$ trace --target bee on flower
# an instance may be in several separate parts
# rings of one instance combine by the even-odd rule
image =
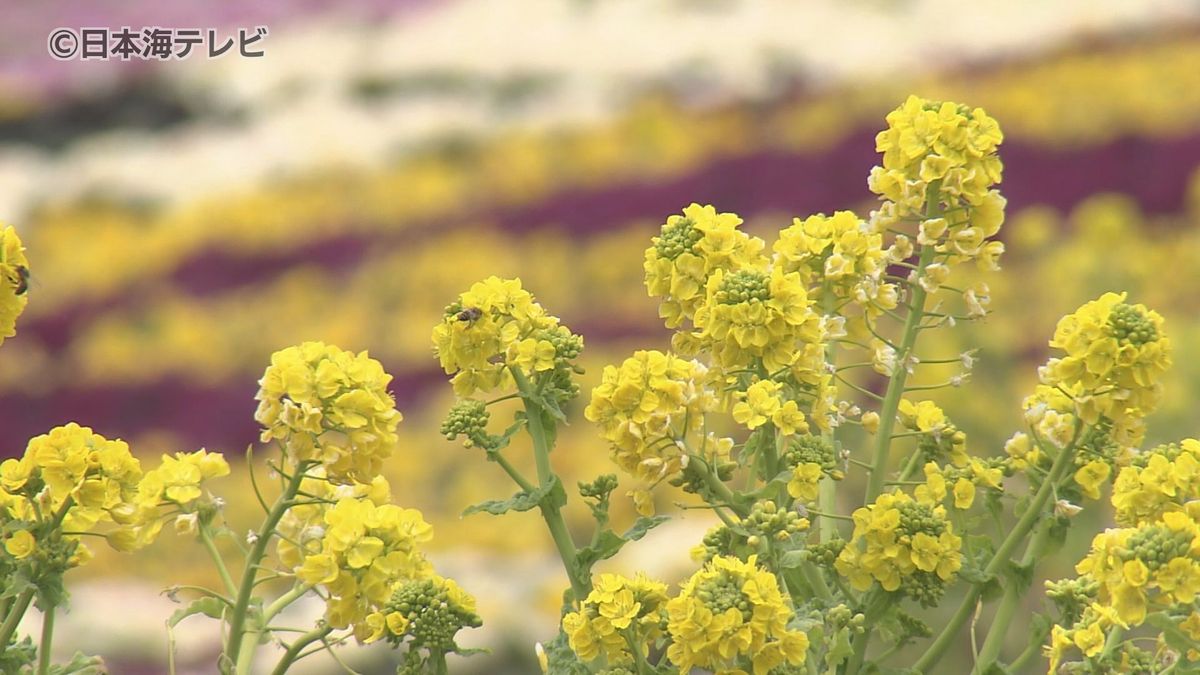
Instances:
[[[28,302],[29,262],[26,257],[22,243],[14,228],[0,223],[0,345],[6,339],[15,335],[15,324],[17,319],[24,310]]]

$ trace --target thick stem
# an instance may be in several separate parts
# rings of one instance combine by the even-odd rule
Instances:
[[[582,602],[591,591],[590,580],[584,577],[577,562],[577,550],[559,506],[548,500],[538,505],[558,551],[571,585],[576,602]],[[555,477],[549,458],[550,445],[545,428],[541,407],[533,398],[533,389],[529,381],[518,368],[511,368],[512,374],[522,397],[526,412],[526,427],[531,437],[540,487],[546,487]]]
[[[37,671],[38,675],[48,675],[51,664],[51,648],[53,637],[55,614],[55,608],[52,606],[44,612],[40,643],[38,646],[38,667]]]
[[[904,393],[908,373],[907,364],[918,334],[920,322],[924,315],[927,292],[919,283],[912,286],[911,306],[905,321],[896,359],[895,370],[890,378],[880,411],[880,423],[865,502],[869,504],[882,492],[886,476],[893,431],[900,401]],[[938,218],[941,214],[939,181],[929,184],[926,196],[927,206],[927,218]],[[915,274],[918,278],[932,261],[935,254],[934,247],[922,245]]]
[[[243,674],[249,671],[252,654],[256,645],[244,645],[245,623],[259,567],[277,525],[290,507],[304,477],[309,464],[301,463],[295,469],[283,492],[270,510],[247,557],[240,586],[230,620],[230,630],[224,656],[236,663],[238,673]],[[241,650],[247,648],[251,656],[243,656]],[[223,664],[223,668],[227,668],[227,664]]]
[[[1056,488],[1057,484],[1072,463],[1075,441],[1073,440],[1056,458],[1046,478],[1021,517],[997,550],[984,570],[984,577],[991,577],[999,573],[1008,562],[1013,551],[1044,515],[1044,510]],[[956,612],[933,643],[913,667],[922,672],[927,672],[939,661],[954,640],[959,630],[972,613],[983,589],[982,583],[971,586]],[[1079,429],[1078,423],[1074,436],[1078,439]]]
[[[332,632],[333,628],[329,626],[319,628],[315,629],[298,637],[288,648],[275,667],[272,671],[272,675],[286,675],[288,669],[296,659],[303,649],[314,642],[321,640]]]
[[[976,663],[974,674],[986,673],[990,667],[999,657],[1012,620],[1028,588],[1010,579],[1004,591],[1004,595],[996,611]],[[1048,523],[1043,523],[1038,529],[1028,546],[1020,564],[1024,567],[1031,565],[1042,557],[1050,542],[1051,528]]]

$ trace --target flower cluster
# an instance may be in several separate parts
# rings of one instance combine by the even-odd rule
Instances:
[[[387,602],[379,610],[368,615],[365,622],[370,631],[363,642],[372,642],[382,638],[395,645],[407,644],[408,648],[398,674],[429,673],[433,662],[440,661],[447,654],[460,651],[455,639],[458,632],[464,628],[481,626],[482,622],[476,612],[475,600],[453,580],[436,575],[431,575],[399,584]]]
[[[1096,600],[1071,627],[1056,625],[1048,649],[1053,670],[1066,652],[1073,646],[1089,658],[1100,656],[1105,643],[1104,630],[1111,625],[1132,628],[1142,624],[1151,608],[1180,609],[1189,614],[1200,591],[1200,529],[1194,507],[1184,511],[1167,512],[1160,519],[1133,527],[1108,530],[1097,535],[1093,541],[1090,553],[1075,567],[1082,579],[1095,588]]]
[[[796,400],[786,397],[784,384],[771,380],[760,380],[749,386],[745,392],[737,392],[736,397],[737,401],[731,410],[734,420],[752,430],[770,422],[785,437],[809,432],[809,426]]]
[[[705,299],[705,290],[708,278],[717,270],[729,270],[761,261],[765,244],[761,239],[750,236],[737,228],[743,220],[732,213],[719,213],[710,205],[691,204],[679,215],[670,216],[645,253],[645,283],[650,295],[661,298],[660,313],[669,328],[676,328],[692,318]]]
[[[656,351],[638,351],[619,366],[606,366],[599,385],[593,389],[591,400],[585,411],[586,418],[598,426],[602,435],[611,445],[614,462],[635,478],[652,483],[678,472],[684,460],[684,443],[702,433],[704,414],[718,406],[715,396],[707,386],[707,370],[697,362]],[[726,456],[729,448],[723,443],[699,439]]]
[[[1001,242],[987,240],[998,232],[1004,217],[1005,199],[990,186],[1001,181],[1002,165],[994,151],[1004,138],[997,123],[982,110],[947,102],[934,102],[910,95],[906,102],[887,116],[888,128],[877,135],[875,148],[883,154],[882,166],[873,168],[868,182],[870,189],[887,200],[873,216],[873,224],[881,228],[902,219],[921,219],[918,242],[948,256],[949,262],[973,259],[984,269],[995,269],[997,260],[1004,248]],[[941,215],[926,217],[931,206],[940,207],[942,202],[947,207]]]
[[[139,461],[131,455],[128,445],[122,440],[109,440],[73,422],[30,440],[22,459],[6,459],[0,466],[0,484],[4,489],[3,504],[11,517],[27,520],[56,516],[66,530],[88,531],[99,522],[125,524],[133,522],[137,515],[137,493],[142,474]]]
[[[851,540],[838,557],[835,564],[837,571],[859,590],[868,590],[876,581],[887,592],[899,591],[929,606],[937,602],[947,581],[952,580],[962,565],[961,538],[954,533],[944,507],[932,500],[917,500],[902,491],[882,494],[875,502],[853,512],[854,530]]]
[[[1126,294],[1106,293],[1098,299],[1087,303],[1058,323],[1050,346],[1065,351],[1065,356],[1051,359],[1042,370],[1042,379],[1046,384],[1063,388],[1073,395],[1077,414],[1089,424],[1094,424],[1102,417],[1112,422],[1114,436],[1126,446],[1136,445],[1142,438],[1141,419],[1157,407],[1161,394],[1159,380],[1171,364],[1169,340],[1162,331],[1163,319],[1159,314],[1141,305],[1126,304]]]
[[[1190,501],[1200,496],[1200,440],[1186,439],[1179,443],[1158,446],[1149,452],[1135,456],[1131,465],[1122,468],[1116,478],[1111,499],[1117,524],[1128,527],[1157,520],[1167,513],[1184,511]]]
[[[830,216],[819,214],[803,219],[795,218],[792,225],[782,230],[773,246],[774,264],[787,272],[798,272],[807,287],[826,285],[840,296],[850,298],[873,314],[896,308],[899,297],[897,285],[883,280],[888,264],[908,258],[912,252],[911,245],[903,234],[891,249],[883,248],[883,234],[874,231],[852,211],[839,211]]]
[[[800,379],[811,381],[814,373],[822,372],[824,324],[814,310],[800,275],[796,272],[786,273],[781,267],[745,266],[728,272],[719,269],[707,279],[705,303],[696,311],[693,321],[698,330],[692,336],[701,348],[711,353],[716,364],[727,369],[760,366],[772,373],[787,368]]]
[[[958,467],[966,466],[970,460],[966,450],[966,434],[953,425],[941,408],[931,401],[925,400],[914,403],[908,399],[901,399],[898,407],[899,419],[905,428],[919,434],[918,448],[925,459],[937,461],[948,461]]]
[[[296,577],[310,586],[322,585],[329,594],[326,604],[326,619],[334,628],[344,628],[352,624],[360,638],[373,634],[375,627],[366,621],[368,616],[377,612],[391,597],[397,584],[431,575],[431,567],[418,547],[432,539],[432,529],[418,511],[386,503],[379,504],[369,497],[344,497],[322,513],[323,531],[308,530],[301,540],[303,560],[295,570]]]
[[[134,521],[108,535],[109,544],[118,550],[127,551],[143,547],[153,541],[161,530],[163,513],[175,513],[175,528],[179,534],[194,534],[201,517],[210,517],[216,512],[219,502],[215,498],[203,499],[202,485],[205,481],[229,475],[230,468],[223,455],[202,449],[191,453],[176,453],[172,455],[163,455],[159,467],[145,473],[139,484],[136,502],[138,514]]]
[[[685,673],[696,667],[722,672],[745,672],[742,664],[749,660],[754,675],[765,675],[775,668],[786,665],[797,666],[804,664],[809,643],[806,633],[787,627],[794,615],[781,592],[774,574],[758,566],[756,555],[745,561],[728,557],[715,558],[685,582],[679,595],[667,603],[668,625],[671,641],[667,654],[671,661]]]
[[[834,447],[824,438],[808,434],[795,437],[787,444],[781,456],[784,466],[791,469],[792,474],[787,486],[788,494],[803,503],[808,503],[817,499],[820,481],[824,478],[839,480],[844,479],[844,472],[841,468]]]
[[[0,224],[0,345],[7,338],[15,335],[15,322],[24,309],[28,301],[27,292],[29,280],[29,265],[21,241],[13,227]]]
[[[286,456],[293,466],[312,461],[324,465],[329,480],[369,482],[379,473],[383,460],[390,456],[397,441],[395,430],[402,418],[387,387],[392,379],[378,362],[363,352],[356,354],[319,342],[307,342],[275,352],[262,378],[256,399],[260,402],[254,417],[264,427],[262,441],[282,441]]]
[[[562,625],[571,649],[582,661],[589,662],[601,658],[611,665],[633,664],[637,650],[645,657],[651,644],[663,637],[667,621],[666,606],[668,599],[666,585],[639,574],[632,579],[616,574],[600,574],[593,581],[593,589],[577,610],[563,616]]]
[[[560,325],[557,318],[549,315],[522,286],[519,279],[502,279],[493,276],[475,284],[446,309],[442,320],[433,330],[433,341],[436,353],[445,372],[454,375],[452,380],[455,392],[462,398],[478,392],[488,392],[511,386],[513,382],[509,368],[518,368],[528,374],[568,369],[584,347],[582,338]]]

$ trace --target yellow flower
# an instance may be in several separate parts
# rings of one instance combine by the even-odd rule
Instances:
[[[764,243],[761,239],[749,236],[737,228],[743,222],[736,214],[719,213],[710,205],[691,204],[679,215],[670,216],[645,253],[645,283],[650,296],[661,298],[660,313],[668,328],[676,328],[692,318],[705,298],[705,288],[709,277],[715,270],[728,270],[761,262]]]
[[[1046,385],[1059,386],[1077,393],[1076,398],[1082,401],[1078,413],[1091,425],[1103,417],[1113,422],[1120,437],[1122,429],[1130,436],[1131,446],[1140,441],[1140,419],[1157,407],[1161,394],[1160,378],[1171,365],[1171,343],[1163,333],[1163,317],[1141,305],[1126,304],[1126,294],[1106,293],[1098,299],[1085,304],[1059,321],[1050,346],[1066,352],[1064,356],[1051,359],[1044,368]]]
[[[755,675],[764,675],[771,669],[784,664],[795,666],[803,664],[808,643],[806,634],[786,628],[793,614],[784,599],[774,574],[757,566],[757,557],[752,556],[746,561],[728,557],[716,557],[684,583],[680,595],[667,602],[668,625],[671,641],[667,651],[669,659],[683,672],[689,672],[695,667],[721,672],[735,672],[740,658],[750,657]]]
[[[577,357],[583,346],[583,340],[560,325],[558,319],[547,314],[544,309],[522,285],[520,279],[503,279],[493,276],[474,284],[446,309],[442,320],[434,329],[432,337],[436,353],[445,372],[454,375],[452,381],[456,395],[466,398],[477,392],[488,392],[513,385],[508,367],[517,367],[529,373],[550,370]]]
[[[563,628],[571,648],[582,661],[592,661],[602,657],[610,664],[632,664],[637,651],[646,656],[650,647],[663,636],[661,627],[666,618],[665,608],[667,601],[666,584],[651,580],[640,574],[632,579],[617,574],[599,574],[593,581],[593,589],[581,604],[579,611],[569,613],[563,617]]]
[[[1103,648],[1105,639],[1105,635],[1098,624],[1094,623],[1083,628],[1075,630],[1073,642],[1087,657],[1096,656]]]
[[[783,385],[769,380],[761,380],[750,386],[744,394],[739,394],[739,401],[733,406],[732,415],[736,421],[750,429],[754,429],[766,423],[780,408],[779,395]]]
[[[36,547],[36,541],[32,534],[26,530],[18,530],[5,540],[4,546],[9,555],[17,559],[23,559],[32,554]]]
[[[819,492],[819,484],[822,477],[822,466],[808,461],[795,467],[792,477],[787,486],[788,493],[794,498],[804,502],[811,502],[816,500]]]
[[[962,564],[961,539],[954,533],[943,506],[917,500],[901,491],[881,494],[875,502],[852,513],[855,528],[851,540],[835,560],[835,570],[850,581],[853,587],[861,591],[867,590],[876,582],[886,591],[901,591],[927,605],[935,604],[947,582],[953,579]],[[921,495],[924,499],[933,496],[933,490],[927,488]]]
[[[1087,497],[1095,500],[1100,498],[1100,485],[1110,476],[1111,468],[1108,463],[1100,460],[1094,460],[1081,467],[1074,475],[1074,480],[1083,490],[1083,494]]]
[[[965,478],[959,478],[955,483],[953,491],[955,499],[954,502],[955,508],[962,510],[969,509],[974,502],[975,494],[975,484]]]
[[[718,269],[707,279],[705,303],[695,312],[694,323],[698,331],[696,336],[703,348],[710,351],[716,363],[726,369],[751,366],[759,360],[769,373],[788,367],[800,379],[811,381],[814,375],[822,371],[824,324],[813,310],[801,278],[797,273],[785,273],[779,266],[770,271],[760,267],[745,267],[729,272]]]
[[[682,469],[683,454],[681,442],[688,439],[696,449],[706,446],[708,451],[726,457],[732,444],[702,437],[705,413],[718,408],[718,402],[708,385],[708,371],[697,362],[686,360],[672,354],[655,351],[639,351],[618,366],[605,366],[599,385],[593,389],[590,403],[584,411],[585,417],[599,427],[601,434],[611,445],[614,462],[635,478],[652,484]]]
[[[363,352],[356,354],[319,342],[307,342],[275,352],[262,378],[256,399],[260,402],[254,418],[264,427],[262,441],[280,440],[283,444],[289,461],[294,463],[314,461],[324,465],[328,479],[338,482],[369,482],[378,474],[384,459],[391,456],[397,437],[394,429],[402,418],[388,389],[391,379],[380,363]]]

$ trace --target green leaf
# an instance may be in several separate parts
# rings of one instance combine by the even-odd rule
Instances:
[[[473,505],[467,508],[462,515],[466,516],[478,513],[488,513],[494,515],[501,515],[511,511],[521,512],[530,510],[541,505],[562,507],[566,502],[566,493],[557,476],[552,476],[550,482],[529,492],[521,491],[506,500],[490,500]]]
[[[825,656],[825,663],[828,669],[834,670],[854,652],[851,646],[850,634],[848,627],[843,627],[836,632],[832,637],[831,643]]]
[[[209,596],[200,598],[193,601],[185,607],[180,609],[173,613],[168,622],[168,626],[173,628],[184,619],[195,614],[201,614],[216,619],[221,619],[227,606],[225,602],[218,598]]]
[[[798,549],[785,552],[780,558],[779,565],[782,569],[791,569],[800,567],[807,557],[804,549]]]
[[[659,515],[648,517],[641,517],[622,535],[618,535],[608,528],[600,532],[594,545],[583,548],[578,552],[577,559],[583,570],[588,570],[598,561],[610,558],[617,554],[626,543],[641,539],[652,529],[669,520],[670,516]]]
[[[97,656],[87,656],[81,653],[77,652],[69,663],[61,665],[53,665],[48,671],[53,675],[105,675],[108,671],[102,659]]]

